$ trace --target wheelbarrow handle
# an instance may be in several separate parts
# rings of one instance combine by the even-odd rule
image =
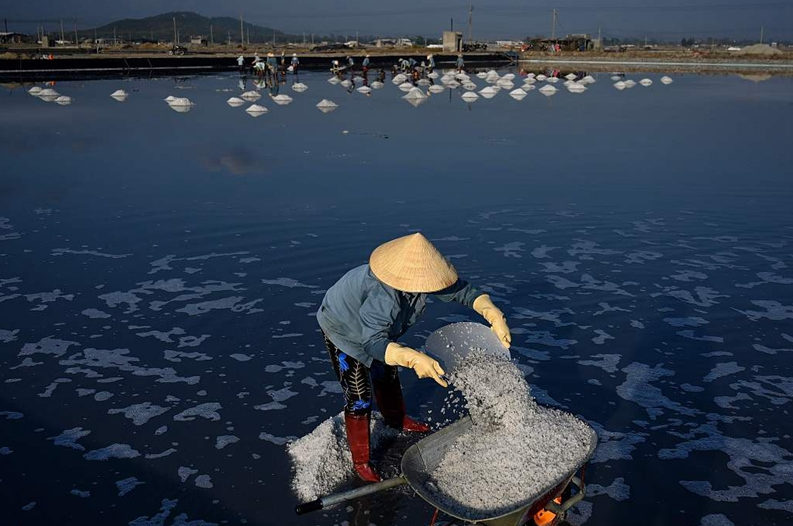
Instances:
[[[370,494],[375,493],[408,483],[404,476],[400,476],[395,478],[371,484],[345,492],[329,495],[306,503],[300,504],[295,507],[295,511],[297,515],[301,515],[320,510],[333,505],[343,502],[356,499]]]

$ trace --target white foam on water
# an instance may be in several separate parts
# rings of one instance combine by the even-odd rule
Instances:
[[[222,405],[219,403],[213,402],[211,403],[204,403],[189,409],[185,410],[174,416],[174,421],[192,421],[199,417],[212,421],[217,421],[221,419],[218,410],[222,409]]]
[[[105,461],[114,458],[123,459],[136,458],[141,456],[139,452],[127,444],[116,443],[104,448],[90,451],[84,455],[84,458],[88,460],[99,461]]]
[[[198,476],[194,479],[194,483],[196,487],[207,489],[211,489],[215,486],[212,484],[210,475],[203,474]]]
[[[88,430],[84,430],[81,426],[63,431],[59,436],[47,438],[54,441],[54,445],[59,446],[67,447],[81,451],[85,451],[85,447],[76,442],[81,438],[84,437],[92,432]]]
[[[155,405],[150,402],[138,403],[125,408],[109,409],[107,414],[122,414],[127,418],[133,421],[133,425],[140,426],[145,424],[151,419],[161,415],[170,410],[171,408]]]
[[[223,435],[216,437],[216,441],[215,448],[219,450],[224,448],[229,445],[240,441],[239,437],[232,435]]]
[[[626,485],[623,477],[618,477],[608,486],[604,486],[597,484],[587,484],[587,496],[592,497],[600,495],[607,495],[614,500],[618,502],[627,501],[630,497],[630,486]]]
[[[172,510],[176,507],[179,499],[162,499],[162,504],[161,511],[151,517],[141,516],[129,522],[129,526],[165,526],[166,520],[171,514]],[[188,521],[188,517],[186,513],[182,513],[173,518],[174,519],[170,526],[219,526],[215,523],[212,523],[201,520],[192,520]]]
[[[136,477],[132,476],[122,480],[116,481],[116,485],[119,491],[118,496],[121,497],[127,494],[139,485],[145,484],[145,482],[139,481]]]

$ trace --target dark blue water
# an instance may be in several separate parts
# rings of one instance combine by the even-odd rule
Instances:
[[[590,494],[569,519],[574,524],[787,524],[793,515],[793,365],[793,185],[791,181],[793,81],[779,77],[758,84],[737,77],[679,76],[671,83],[616,91],[606,74],[584,94],[530,95],[517,102],[504,93],[469,105],[447,90],[414,109],[391,82],[368,97],[328,84],[323,74],[305,74],[306,93],[280,88],[295,99],[286,107],[261,98],[269,113],[255,119],[224,101],[241,93],[237,77],[62,82],[54,88],[74,99],[68,107],[44,102],[16,88],[0,98],[0,523],[11,525],[67,524],[355,524],[427,524],[433,510],[413,495],[397,492],[304,518],[294,517],[289,462],[281,438],[303,436],[342,406],[313,316],[324,290],[383,241],[420,229],[470,278],[502,305],[513,330],[513,354],[527,369],[536,397],[584,417],[599,430],[601,444],[587,474]],[[463,307],[434,303],[405,340],[418,348],[429,333],[449,322],[478,317]],[[402,374],[409,405],[418,417],[437,409],[444,393],[406,371]],[[169,95],[188,97],[196,104],[189,113],[174,113],[162,100]],[[314,108],[325,97],[340,105],[327,115]],[[123,104],[108,97],[119,87],[131,93]]]

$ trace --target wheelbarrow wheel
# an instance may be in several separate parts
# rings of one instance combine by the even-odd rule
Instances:
[[[557,526],[563,519],[563,517],[549,510],[543,509],[534,515],[533,520],[533,526]],[[561,504],[562,500],[561,496],[553,500],[558,504]]]

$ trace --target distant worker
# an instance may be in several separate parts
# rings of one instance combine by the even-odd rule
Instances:
[[[411,57],[408,61],[409,69],[414,69],[417,64],[416,60],[415,60]]]
[[[346,59],[347,64],[347,68],[351,70],[352,72],[354,65],[354,60],[351,56],[347,56]]]
[[[458,73],[462,73],[464,70],[464,61],[463,56],[462,54],[458,54],[456,62],[456,66]]]
[[[370,62],[370,56],[371,55],[367,54],[364,59],[362,65],[364,75],[365,74],[367,74],[369,70]]]
[[[428,70],[430,73],[434,70],[435,66],[434,56],[432,54],[428,54],[430,55],[427,55],[427,66]]]
[[[292,70],[294,74],[297,74],[299,65],[299,60],[296,53],[293,53],[291,60],[291,64]]]
[[[266,60],[268,72],[274,75],[277,74],[277,61],[273,53],[269,52],[267,56],[267,60]]]
[[[401,58],[399,60],[400,65],[400,69],[404,72],[408,71],[410,67],[410,64],[408,60]]]
[[[245,56],[241,55],[237,58],[237,62],[239,69],[239,74],[243,74],[245,69],[244,64],[244,57]]]

